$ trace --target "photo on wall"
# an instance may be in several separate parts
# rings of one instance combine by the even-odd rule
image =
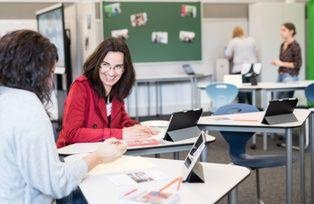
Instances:
[[[112,30],[111,32],[111,36],[117,38],[121,38],[125,40],[128,39],[129,35],[127,34],[129,33],[128,29],[121,29],[117,30]]]
[[[197,10],[196,6],[186,5],[181,5],[181,16],[184,17],[191,17],[196,18],[197,14]]]
[[[121,10],[120,3],[115,3],[111,4],[104,6],[104,10],[106,17],[111,17],[119,15],[122,11]]]
[[[162,32],[158,31],[156,32],[152,32],[152,42],[156,44],[168,44],[168,32]]]
[[[148,19],[147,18],[147,13],[145,12],[141,13],[134,14],[130,16],[131,24],[133,27],[137,27],[146,25]]]
[[[179,36],[180,41],[181,41],[185,43],[191,43],[193,42],[195,37],[195,33],[194,32],[186,31],[180,31]]]

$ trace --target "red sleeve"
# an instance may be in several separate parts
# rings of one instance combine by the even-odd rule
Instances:
[[[132,126],[136,124],[138,124],[138,122],[137,121],[130,118],[127,113],[125,109],[125,105],[126,104],[122,103],[121,114],[121,122],[122,120],[123,127],[128,127]]]
[[[115,137],[122,140],[122,129],[108,128],[97,129],[84,127],[85,109],[86,111],[87,104],[89,100],[87,96],[87,91],[83,83],[78,82],[73,84],[70,90],[66,100],[64,112],[63,122],[63,126],[61,134],[63,134],[65,142],[60,141],[62,143],[67,144],[87,142],[99,142],[111,137]],[[58,147],[60,145],[58,140]]]

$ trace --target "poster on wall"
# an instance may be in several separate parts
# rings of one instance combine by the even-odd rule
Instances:
[[[133,27],[137,27],[141,26],[146,25],[147,21],[147,13],[145,12],[141,13],[134,14],[130,16],[131,24]]]
[[[152,32],[152,42],[156,44],[168,44],[168,32],[163,32],[157,31],[159,32]]]
[[[107,17],[111,17],[116,16],[120,14],[121,14],[122,11],[121,10],[120,3],[115,3],[107,5],[104,8],[105,14]]]
[[[112,30],[111,32],[111,36],[117,38],[121,38],[125,40],[128,39],[129,35],[129,33],[128,29],[120,29],[118,30]]]
[[[187,43],[192,43],[195,37],[195,33],[190,31],[180,31],[179,36],[180,41]]]
[[[196,6],[188,5],[181,5],[181,16],[184,17],[191,17],[196,18],[197,14],[197,10]]]
[[[38,26],[38,30],[41,34],[49,39],[52,43],[56,45],[58,52],[59,60],[56,66],[59,67],[65,67],[65,61],[64,40],[64,32],[63,11],[63,7],[58,7],[58,8],[51,10],[42,13],[37,15]]]

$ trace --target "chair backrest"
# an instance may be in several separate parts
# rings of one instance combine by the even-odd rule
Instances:
[[[220,107],[229,104],[233,102],[237,96],[238,92],[238,88],[234,85],[225,83],[219,83],[215,84],[211,84],[206,87],[206,93],[212,102],[212,111],[214,111],[218,109]]]
[[[246,150],[246,144],[248,140],[252,137],[254,133],[252,132],[233,132],[221,131],[220,133],[229,145],[229,154],[234,163],[237,159],[241,159],[241,155],[245,154]],[[224,106],[218,109],[214,114],[215,115],[235,114],[238,113],[258,112],[259,111],[255,106],[247,104],[242,104],[238,103],[236,104],[232,104]]]
[[[314,83],[311,84],[305,88],[305,95],[307,99],[311,106],[312,105],[314,104]]]

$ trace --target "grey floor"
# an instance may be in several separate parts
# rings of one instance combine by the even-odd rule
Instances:
[[[285,167],[275,168],[261,169],[260,172],[261,192],[261,196],[264,202],[268,204],[276,204],[285,203]],[[228,145],[217,132],[209,133],[216,137],[216,141],[209,145],[208,157],[210,162],[219,163],[231,163],[228,154]],[[250,176],[239,185],[238,192],[238,204],[257,203],[256,196],[256,188],[255,173],[253,170]],[[254,155],[269,154],[285,154],[285,148],[279,147],[275,144],[279,142],[276,136],[273,138],[269,137],[268,142],[268,150],[266,151],[262,150],[262,136],[257,136],[257,149],[254,150],[250,149],[250,143],[247,147],[247,152]],[[299,188],[300,183],[299,176],[299,159],[298,161],[299,152],[294,150],[293,154],[296,159],[295,163],[293,165],[293,203],[300,203]],[[311,203],[310,198],[310,165],[311,167],[310,158],[310,154],[307,150],[305,154],[306,184],[306,203]],[[172,158],[173,154],[165,154],[160,156],[163,158]],[[185,152],[180,153],[180,159],[184,159],[187,153]],[[221,204],[227,203],[227,198],[224,198],[218,203]],[[297,135],[294,135],[295,141],[294,142],[297,146]],[[159,117],[156,119],[167,119],[167,116],[163,117]],[[147,118],[140,118],[141,121],[149,119]]]

